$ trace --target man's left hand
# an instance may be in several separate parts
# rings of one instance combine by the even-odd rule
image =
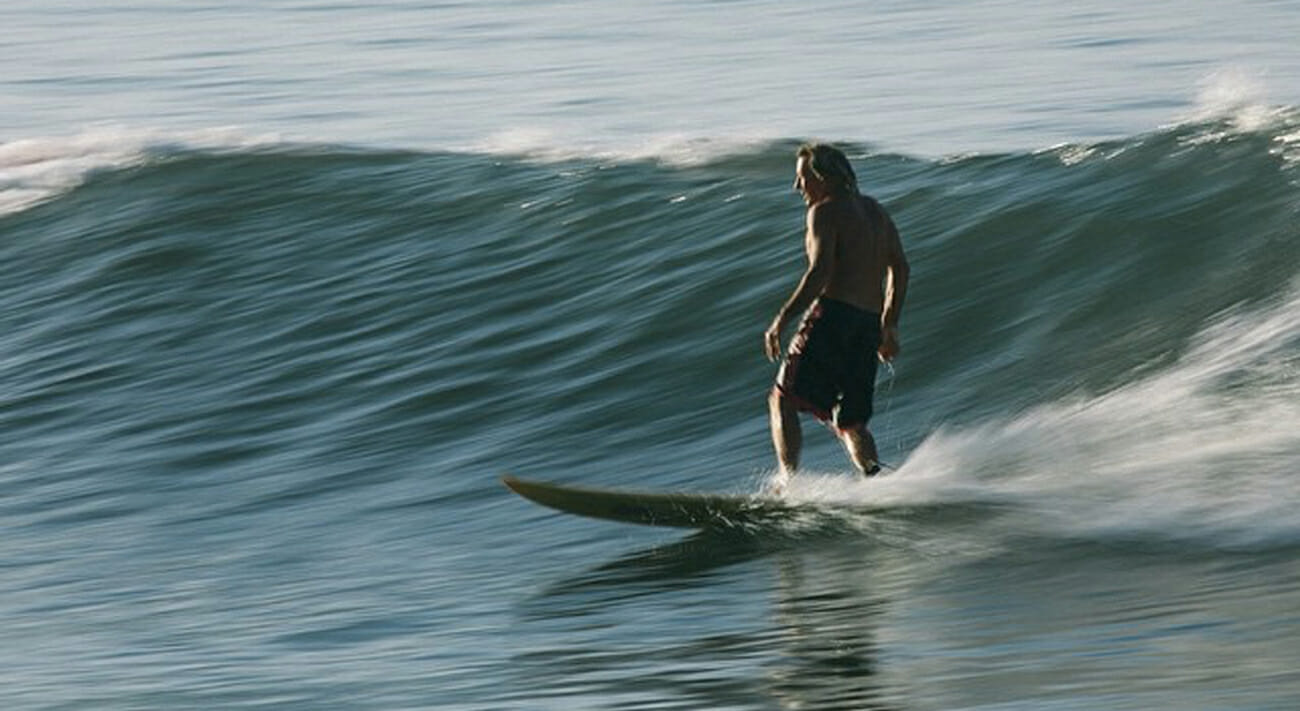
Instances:
[[[882,329],[882,340],[877,352],[879,359],[883,362],[890,362],[897,356],[901,349],[897,326],[889,326]]]

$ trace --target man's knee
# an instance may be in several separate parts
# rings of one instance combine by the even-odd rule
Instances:
[[[870,432],[866,422],[843,424],[836,422],[834,426],[836,431],[840,436],[848,438],[859,438],[870,437]]]
[[[866,422],[847,426],[836,426],[835,431],[838,437],[851,449],[869,454],[874,458],[875,445],[874,438]]]

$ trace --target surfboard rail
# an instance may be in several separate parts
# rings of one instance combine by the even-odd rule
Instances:
[[[717,494],[700,494],[681,492],[649,492],[592,488],[503,476],[502,483],[513,492],[535,503],[563,512],[598,519],[645,525],[701,529],[736,528],[747,525],[780,508],[775,502],[758,497]]]

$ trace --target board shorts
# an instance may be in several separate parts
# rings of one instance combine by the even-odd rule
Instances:
[[[837,300],[821,297],[810,307],[789,347],[787,355],[777,375],[776,390],[798,408],[843,431],[856,430],[866,426],[873,412],[874,385],[878,361],[877,352],[881,342],[880,315]]]

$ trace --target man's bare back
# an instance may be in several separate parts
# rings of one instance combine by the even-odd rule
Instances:
[[[815,216],[809,221],[815,225],[820,223],[830,234],[833,245],[834,255],[829,276],[821,295],[851,304],[863,310],[880,314],[884,311],[885,293],[882,289],[898,239],[897,232],[888,216],[874,199],[860,194],[855,196],[832,197],[809,209],[822,214]],[[805,240],[814,239],[811,233]]]

